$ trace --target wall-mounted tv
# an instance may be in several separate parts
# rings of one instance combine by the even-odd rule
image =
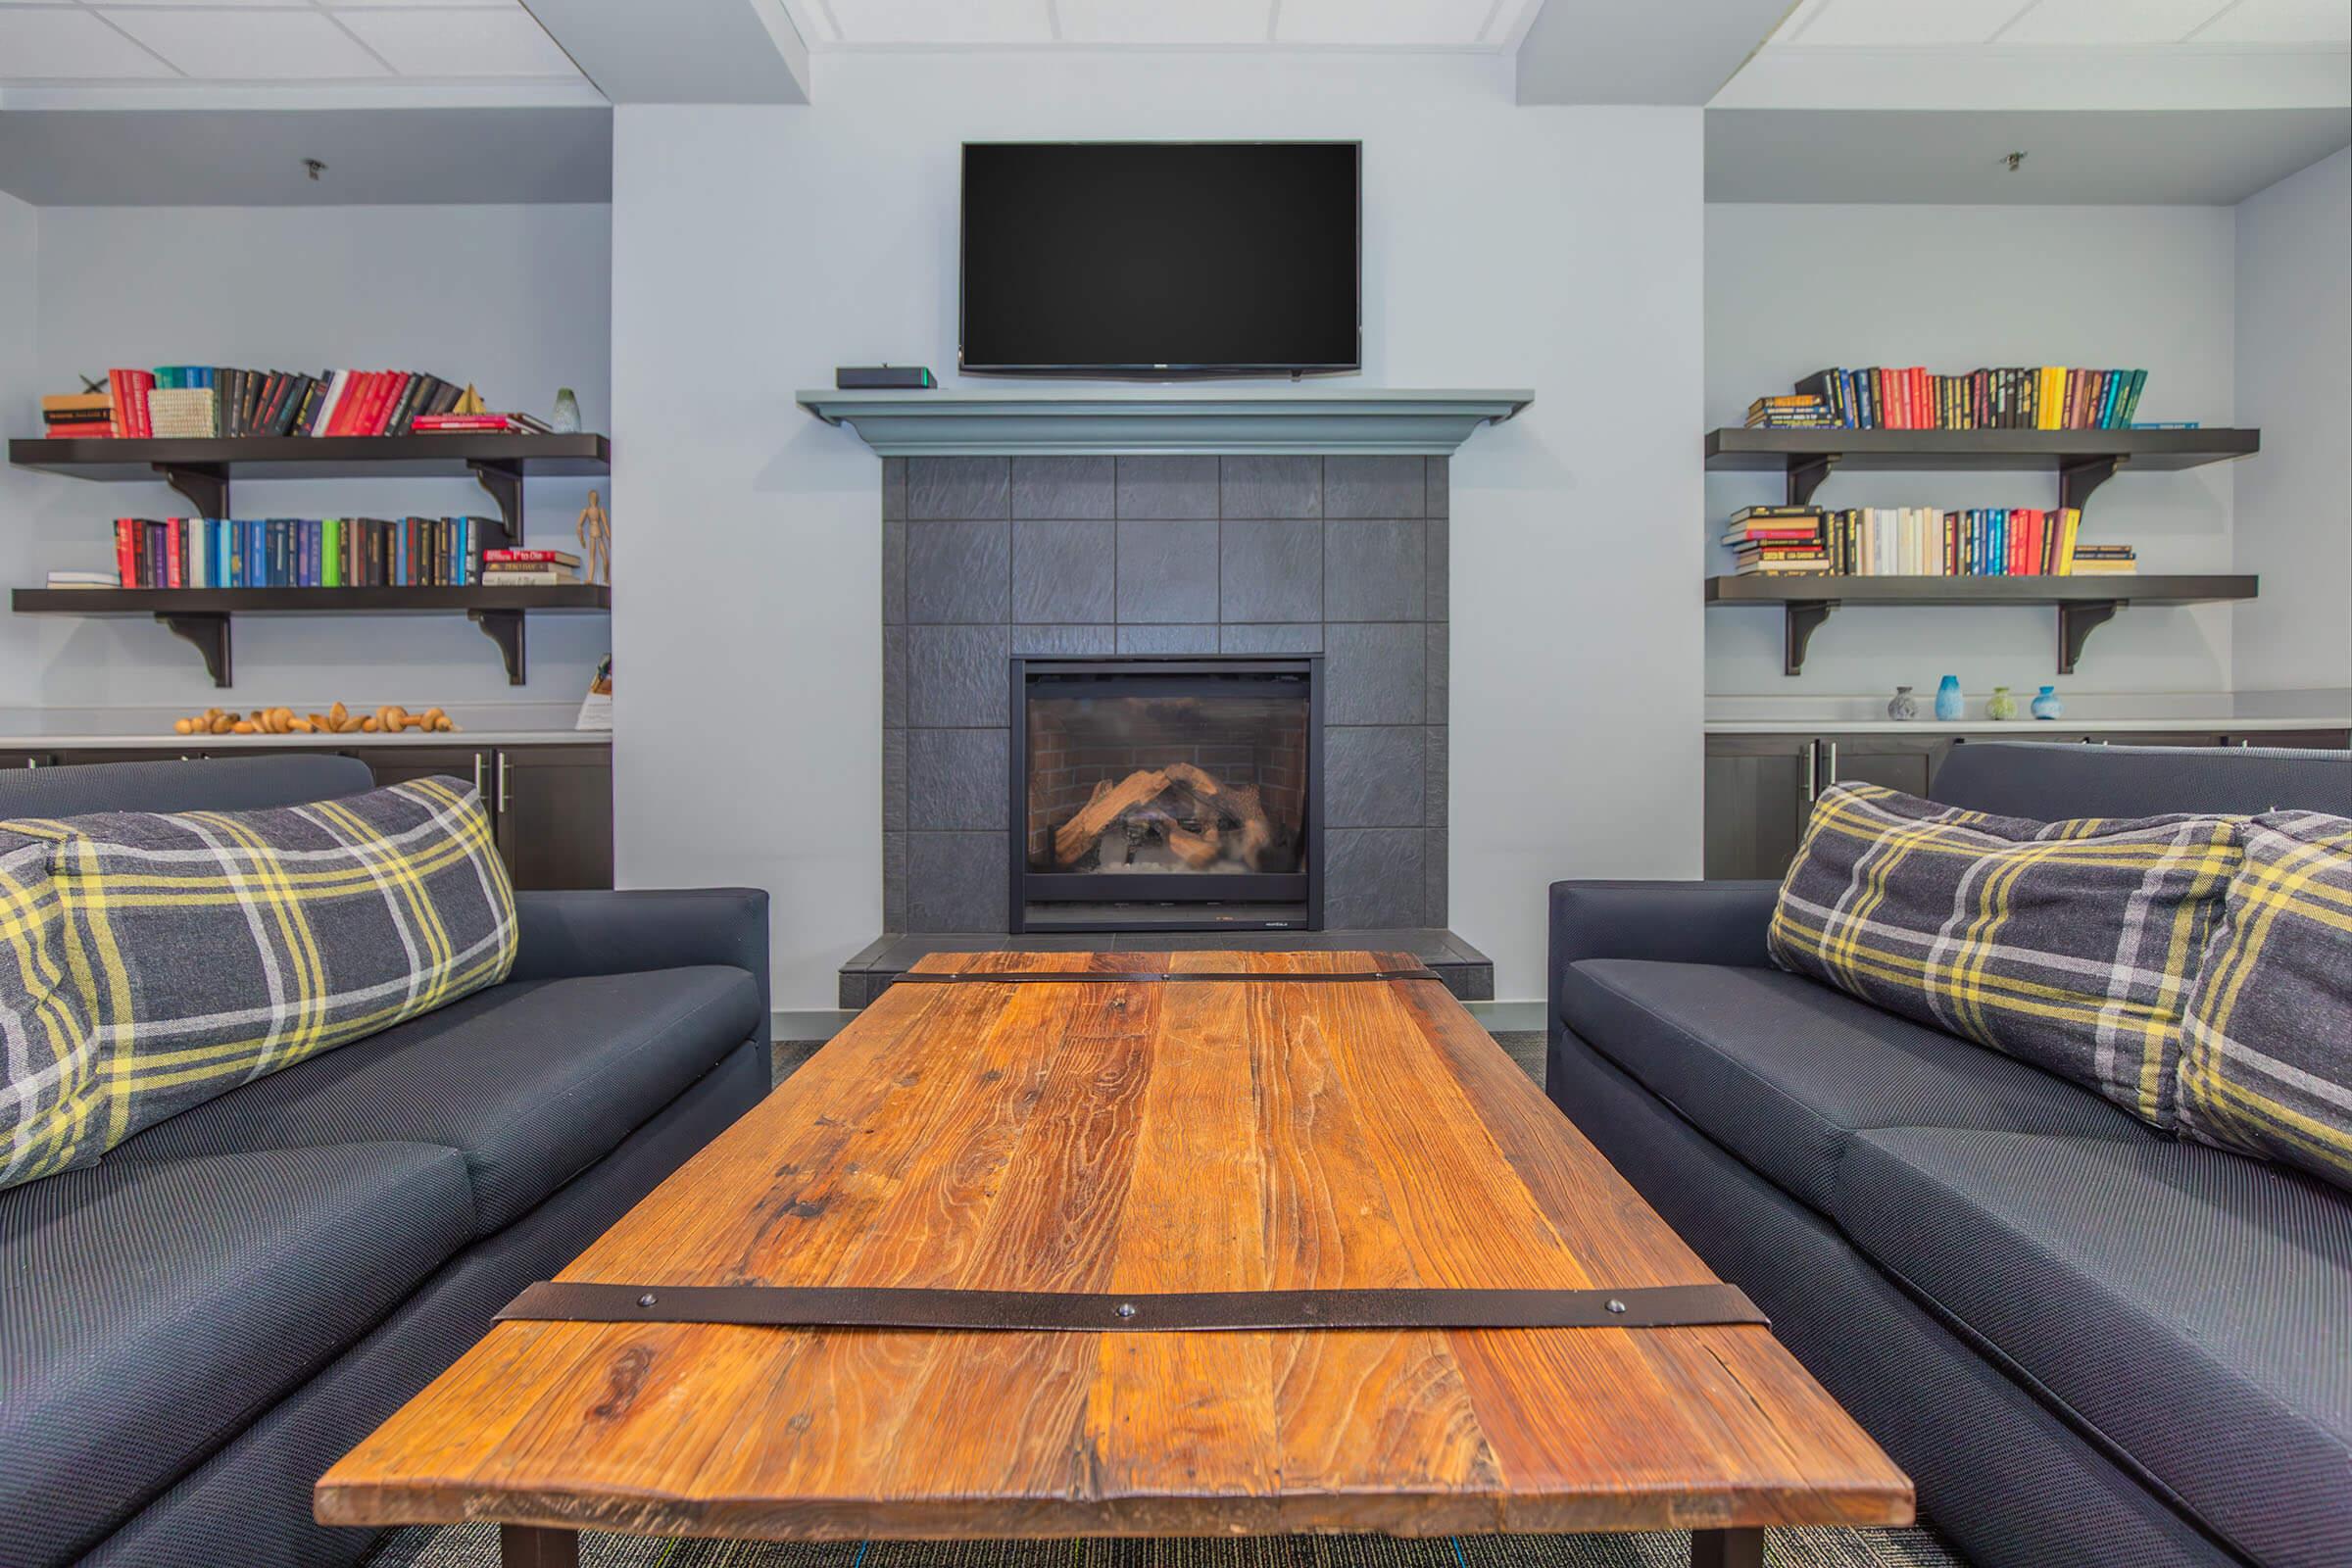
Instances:
[[[979,373],[1145,377],[1321,373],[1360,369],[1360,144],[1351,142],[1156,143],[965,143],[962,167],[960,368]]]

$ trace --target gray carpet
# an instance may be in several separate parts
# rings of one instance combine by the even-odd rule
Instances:
[[[1372,1536],[929,1543],[886,1542],[799,1544],[662,1540],[590,1533],[583,1536],[582,1568],[1689,1568],[1689,1536],[1676,1531],[1616,1536],[1471,1537],[1402,1540]],[[1766,1561],[1775,1568],[1967,1568],[1958,1555],[1926,1530],[1769,1532]],[[370,1559],[368,1568],[498,1568],[496,1530],[482,1525],[400,1531]],[[1544,1038],[1541,1032],[1500,1032],[1495,1040],[1537,1083],[1543,1082]],[[777,1042],[773,1058],[778,1081],[803,1064],[823,1041]]]

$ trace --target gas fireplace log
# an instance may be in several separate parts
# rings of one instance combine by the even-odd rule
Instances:
[[[1130,812],[1128,817],[1157,826],[1170,851],[1194,870],[1205,869],[1221,858],[1222,829],[1213,819],[1199,832],[1186,828],[1181,820],[1154,806]]]
[[[1107,789],[1100,785],[1089,803],[1054,831],[1054,851],[1057,863],[1067,866],[1076,862],[1107,830],[1134,808],[1145,806],[1169,788],[1168,773],[1158,770],[1138,770]]]

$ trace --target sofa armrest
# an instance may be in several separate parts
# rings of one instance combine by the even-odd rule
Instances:
[[[540,980],[622,973],[694,965],[728,965],[750,972],[758,987],[760,1010],[760,1038],[765,1043],[772,1009],[769,967],[768,893],[756,888],[605,891],[528,891],[515,894],[519,943],[512,979]]]
[[[1551,1018],[1558,1018],[1562,977],[1569,964],[1583,959],[1608,957],[1757,967],[1772,966],[1765,942],[1780,884],[1770,880],[1671,881],[1562,881],[1550,887],[1548,973]]]

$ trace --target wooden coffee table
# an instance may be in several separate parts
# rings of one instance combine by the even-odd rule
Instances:
[[[1291,1329],[1227,1332],[1060,1332],[507,1320],[322,1478],[314,1502],[321,1523],[360,1526],[497,1521],[510,1565],[576,1562],[576,1529],[757,1539],[1149,1536],[1319,1532],[1433,1534],[1691,1529],[1699,1564],[1760,1564],[1763,1526],[1899,1526],[1914,1517],[1909,1481],[1761,1326]],[[925,960],[760,1105],[664,1182],[559,1277],[638,1288],[839,1285],[1132,1295],[1152,1312],[1157,1293],[1448,1289],[1627,1292],[1640,1314],[1655,1288],[1719,1282],[1433,978],[1369,978],[1417,966],[1401,954],[946,955]]]

